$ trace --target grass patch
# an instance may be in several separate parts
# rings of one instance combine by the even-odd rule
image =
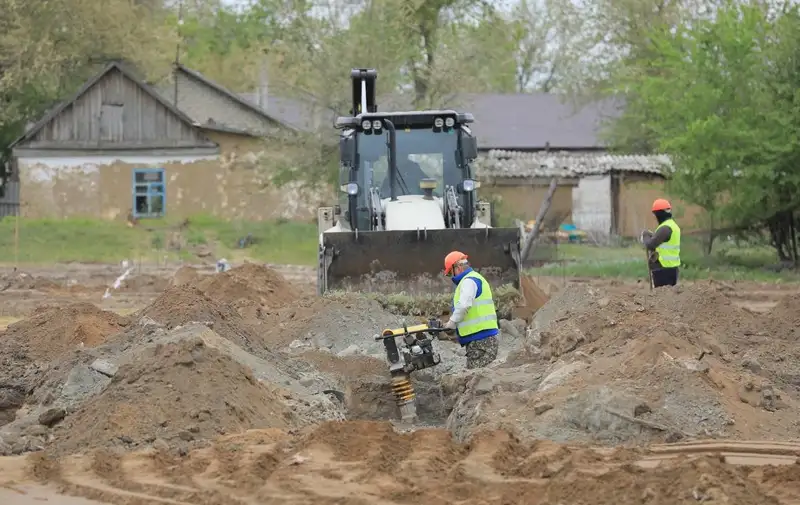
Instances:
[[[771,248],[763,246],[740,246],[732,242],[723,242],[716,246],[711,255],[705,255],[699,242],[690,238],[683,241],[681,255],[682,262],[680,278],[686,280],[716,279],[721,280],[744,280],[766,282],[800,282],[800,273],[795,271],[776,271],[772,268],[777,264],[776,254]],[[541,275],[561,275],[571,277],[588,277],[634,279],[648,280],[645,252],[641,246],[617,247],[605,247],[576,244],[564,244],[558,246],[558,262],[551,263],[535,269],[535,273]]]
[[[91,219],[21,219],[19,229],[18,257],[21,264],[46,264],[70,262],[97,263],[114,263],[127,259],[149,262],[171,259],[190,259],[201,247],[210,250],[214,258],[225,257],[231,260],[248,259],[259,262],[313,265],[317,260],[317,233],[315,224],[277,221],[252,222],[242,221],[227,221],[205,216],[190,218],[188,227],[179,228],[178,223],[165,220],[147,220],[132,228],[123,222]],[[15,219],[0,219],[0,254],[4,263],[13,263],[15,259]]]

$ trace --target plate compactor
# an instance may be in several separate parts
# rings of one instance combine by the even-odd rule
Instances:
[[[432,319],[426,324],[422,324],[395,329],[385,329],[375,340],[382,340],[384,345],[391,378],[392,391],[400,411],[402,422],[412,422],[417,418],[416,407],[416,395],[410,379],[411,372],[433,367],[439,364],[441,360],[439,354],[433,351],[433,338],[445,330],[440,320]]]

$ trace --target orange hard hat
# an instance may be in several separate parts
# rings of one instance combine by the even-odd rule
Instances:
[[[444,263],[444,270],[445,274],[449,274],[456,263],[462,260],[466,260],[468,257],[467,255],[459,251],[452,251],[445,256]]]
[[[654,201],[652,207],[651,211],[654,212],[658,211],[671,210],[671,206],[668,200],[660,198]]]

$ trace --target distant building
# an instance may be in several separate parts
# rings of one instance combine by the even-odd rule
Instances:
[[[16,199],[21,202],[23,215],[34,217],[92,216],[112,219],[131,214],[136,218],[170,216],[179,218],[204,213],[225,217],[252,219],[314,217],[316,205],[313,195],[302,195],[296,191],[271,188],[263,170],[257,168],[259,162],[280,148],[282,138],[308,128],[303,118],[270,113],[181,65],[175,67],[175,86],[159,91],[143,82],[133,70],[118,62],[113,62],[84,84],[74,95],[51,110],[12,144],[12,180],[17,183]],[[284,99],[296,110],[300,106]]]
[[[330,203],[329,195],[303,192],[296,188],[271,188],[263,166],[273,159],[292,159],[284,150],[286,136],[328,129],[336,114],[309,97],[307,101],[271,95],[265,91],[237,95],[184,65],[176,65],[173,84],[157,90],[139,79],[134,70],[120,63],[110,63],[72,96],[47,113],[12,144],[11,174],[0,196],[0,216],[17,213],[34,217],[92,216],[113,219],[131,214],[137,218],[168,216],[180,218],[203,213],[225,218],[264,219],[278,218],[313,219],[320,202]],[[613,235],[634,236],[652,224],[647,211],[652,200],[662,195],[670,164],[665,156],[618,156],[610,154],[598,135],[604,121],[618,112],[611,103],[595,103],[577,109],[548,93],[486,94],[457,96],[446,106],[473,113],[476,121],[471,127],[478,138],[480,153],[476,166],[485,196],[494,198],[502,212],[515,217],[533,219],[553,176],[560,180],[549,219],[554,225],[566,220],[599,236]],[[690,228],[698,210],[675,203],[684,227]],[[402,96],[379,100],[380,110],[402,110]]]
[[[562,222],[569,222],[599,238],[615,235],[630,237],[638,236],[642,229],[654,226],[648,209],[655,198],[664,196],[664,183],[672,168],[670,160],[667,156],[635,155],[617,155],[610,153],[600,134],[605,123],[620,113],[619,107],[611,101],[593,103],[578,108],[563,102],[559,96],[545,93],[524,94],[493,94],[465,95],[454,99],[457,108],[472,112],[475,117],[473,131],[477,136],[481,154],[477,163],[477,171],[483,182],[484,194],[491,194],[499,201],[501,210],[520,218],[533,219],[546,195],[551,178],[558,176],[560,183],[555,193],[547,225],[556,226]],[[700,210],[674,201],[685,228],[691,229]]]

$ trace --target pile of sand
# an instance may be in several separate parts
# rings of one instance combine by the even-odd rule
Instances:
[[[251,327],[245,323],[240,315],[232,306],[205,293],[196,287],[186,286],[173,286],[164,291],[156,300],[136,314],[137,318],[149,318],[168,329],[172,329],[193,322],[203,323],[214,329],[216,333],[246,350],[253,352],[263,348],[259,339],[254,334]]]
[[[200,278],[200,274],[196,268],[184,265],[179,268],[168,282],[168,286],[181,286],[193,284]]]
[[[202,276],[189,267],[182,267],[176,274],[172,281],[172,285],[186,285],[195,287],[217,300],[232,304],[238,308],[253,306],[269,309],[280,307],[293,303],[299,296],[298,290],[284,279],[278,272],[266,266],[252,263],[245,263],[222,273]]]
[[[29,318],[10,325],[4,332],[0,332],[0,340],[20,346],[30,358],[38,360],[51,360],[79,346],[94,347],[104,343],[107,338],[123,331],[128,324],[129,319],[112,312],[104,311],[89,303],[80,302],[58,307],[43,306],[36,309]]]
[[[150,443],[159,438],[171,443],[187,443],[254,428],[286,428],[292,426],[293,415],[284,404],[278,392],[256,380],[251,370],[197,339],[144,348],[134,361],[121,367],[109,385],[98,395],[87,401],[58,427],[52,449],[60,453],[69,453],[97,447],[114,446],[130,447]]]
[[[784,340],[793,341],[800,339],[800,296],[793,294],[782,298],[772,310],[763,316],[765,320],[765,325],[764,330],[775,338]]]
[[[143,274],[139,274],[128,278],[123,281],[119,291],[126,292],[158,292],[162,291],[168,287],[171,282],[167,279],[153,275]]]
[[[384,329],[402,327],[404,320],[411,324],[418,324],[422,318],[416,317],[400,317],[382,308],[376,301],[354,296],[349,300],[335,300],[313,297],[297,299],[291,306],[262,314],[259,333],[270,348],[278,348],[288,346],[293,342],[338,353],[346,350],[368,354],[383,355],[383,346],[373,339]]]
[[[763,323],[759,316],[736,306],[714,285],[695,285],[683,288],[610,293],[585,287],[571,287],[553,298],[538,317],[539,326],[529,333],[526,352],[518,354],[506,366],[484,373],[486,379],[469,387],[448,419],[448,425],[462,440],[479,429],[519,426],[526,436],[559,440],[582,440],[609,443],[666,441],[698,436],[739,437],[759,439],[793,435],[798,405],[770,376],[753,366],[746,366],[742,353]]]
[[[542,348],[554,357],[583,346],[610,348],[616,348],[635,337],[645,339],[659,332],[667,332],[672,336],[721,353],[719,346],[724,344],[730,336],[752,333],[760,326],[759,317],[738,307],[719,290],[712,286],[699,284],[675,289],[661,289],[653,291],[639,290],[626,293],[604,295],[598,292],[580,307],[564,307],[565,314],[542,330]]]
[[[744,505],[778,504],[773,493],[793,488],[796,471],[788,467],[762,470],[726,465],[718,457],[704,456],[663,460],[655,470],[638,466],[644,454],[630,450],[599,451],[586,447],[564,446],[542,440],[528,445],[504,431],[485,432],[468,444],[455,444],[448,432],[438,429],[419,430],[413,433],[397,433],[388,423],[346,422],[323,424],[309,432],[291,436],[276,430],[263,430],[220,439],[212,447],[195,450],[181,457],[167,451],[122,455],[100,450],[88,457],[58,461],[39,455],[31,459],[31,473],[43,481],[55,480],[71,492],[111,503],[120,503],[134,496],[137,503],[171,501],[220,505],[236,502],[261,502],[279,497],[281,503],[292,505],[312,503],[414,503],[425,497],[435,497],[440,503],[500,504],[514,505],[541,504],[660,505],[705,502]]]
[[[6,274],[0,275],[0,292],[7,290],[52,290],[62,286],[50,279],[36,276],[22,272],[12,272]]]

